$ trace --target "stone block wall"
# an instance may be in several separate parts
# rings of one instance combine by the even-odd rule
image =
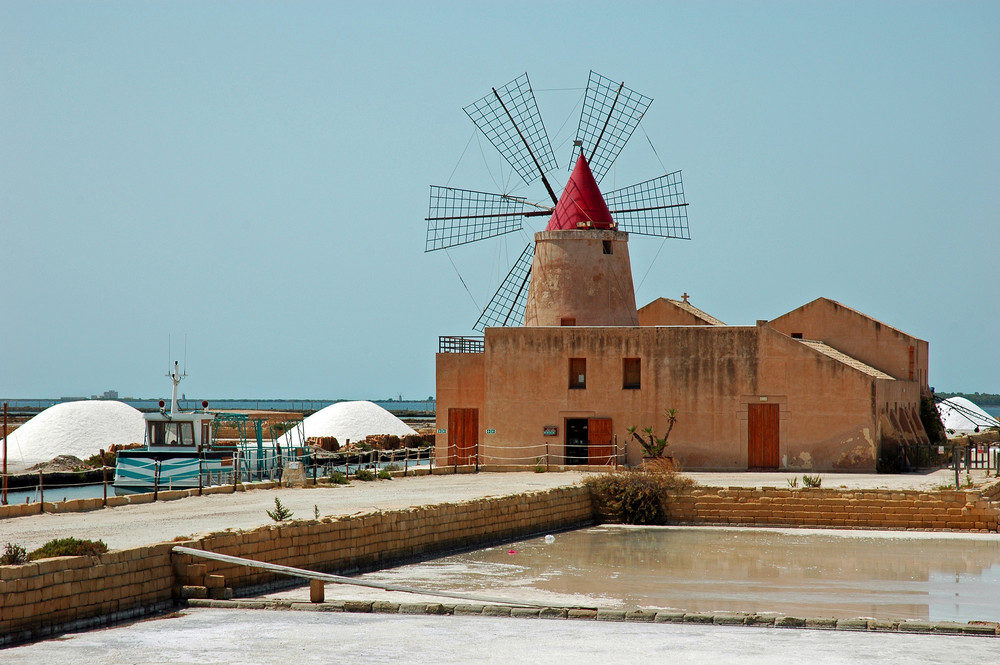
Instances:
[[[704,488],[696,487],[678,498],[671,506],[669,517],[672,523],[692,524],[779,526],[972,531],[997,532],[1000,504],[986,499],[979,491],[855,490],[823,489],[819,488],[802,489]]]
[[[172,603],[174,582],[171,560],[171,542],[145,547],[112,552],[97,556],[80,556],[43,559],[17,566],[0,566],[0,646],[45,637],[61,630],[77,630],[126,619],[137,618],[164,608]]]
[[[167,608],[193,587],[203,588],[208,597],[226,597],[227,590],[269,583],[280,577],[275,573],[172,553],[175,544],[317,571],[344,573],[373,569],[408,559],[499,542],[551,530],[581,526],[594,523],[589,489],[580,486],[511,496],[312,521],[287,522],[250,531],[200,535],[193,539],[117,551],[94,557],[58,557],[16,566],[0,566],[0,647],[138,617]]]
[[[462,548],[473,548],[545,531],[591,524],[593,517],[589,490],[582,486],[452,504],[440,504],[396,511],[378,512],[354,517],[289,523],[265,527],[250,532],[211,534],[178,544],[219,553],[323,572],[346,574],[383,567],[402,561]],[[176,572],[182,585],[200,585],[199,577],[205,573],[225,576],[227,588],[243,588],[265,584],[281,577],[273,572],[183,555],[175,555]],[[204,573],[198,564],[208,565]]]

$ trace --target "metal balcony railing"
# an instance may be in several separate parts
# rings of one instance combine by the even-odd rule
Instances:
[[[470,337],[462,336],[439,336],[439,353],[484,353],[485,349],[484,336],[478,336]]]

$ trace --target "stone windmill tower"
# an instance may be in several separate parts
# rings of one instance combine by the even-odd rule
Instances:
[[[627,242],[630,234],[690,239],[680,171],[603,194],[598,187],[653,100],[591,71],[573,149],[573,170],[561,195],[557,198],[545,174],[558,167],[526,73],[465,108],[467,114],[527,184],[541,179],[552,206],[507,194],[489,193],[431,185],[426,251],[443,249],[521,230],[524,218],[546,216],[549,223],[523,251],[473,327],[481,331],[490,326],[635,326],[638,322]]]

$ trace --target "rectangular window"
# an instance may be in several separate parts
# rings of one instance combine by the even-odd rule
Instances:
[[[623,389],[641,389],[641,362],[640,358],[623,358]]]
[[[586,389],[586,358],[569,358],[569,389]]]
[[[613,245],[611,241],[604,240],[603,243],[603,253],[606,255],[613,255]]]
[[[560,319],[560,326],[576,326],[576,321],[575,317],[565,317]]]

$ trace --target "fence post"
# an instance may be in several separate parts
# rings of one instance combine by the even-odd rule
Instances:
[[[107,467],[104,458],[104,451],[102,448],[100,451],[102,463],[102,474],[103,496],[103,502],[102,504],[105,508],[107,505]]]
[[[43,475],[42,471],[39,471],[39,492],[40,498],[41,512],[44,513],[44,494],[43,479]]]
[[[956,490],[960,489],[960,459],[958,456],[958,452],[955,445],[953,445],[952,450],[952,455],[955,471],[955,488]]]

